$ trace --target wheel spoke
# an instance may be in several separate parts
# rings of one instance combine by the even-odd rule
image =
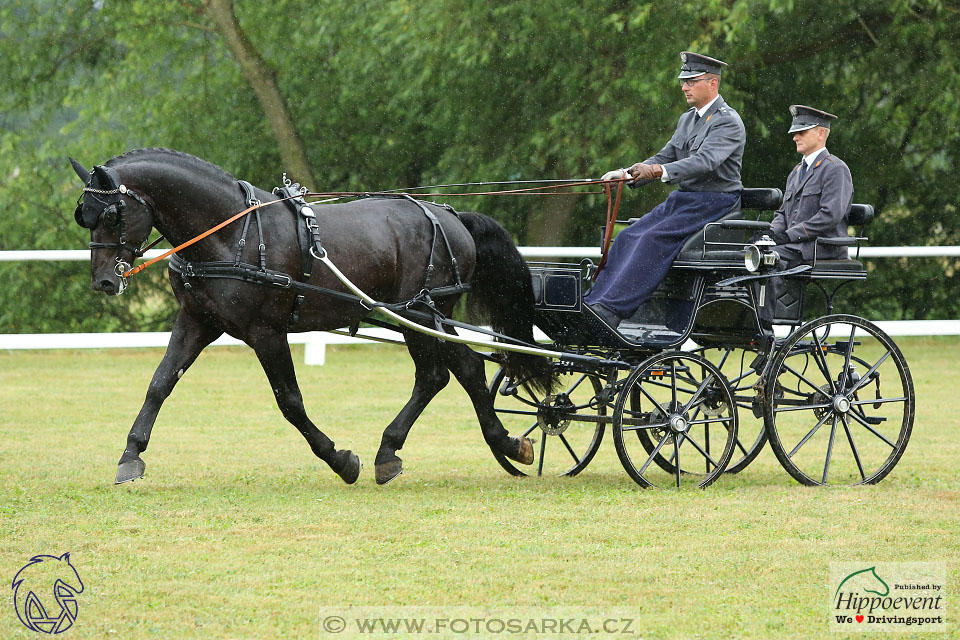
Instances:
[[[525,430],[522,434],[523,437],[528,437],[537,427],[539,423],[538,422],[534,422],[529,428]]]
[[[677,386],[676,365],[676,361],[671,359],[671,382],[672,406],[676,406],[677,402]]]
[[[834,414],[828,444],[822,478],[822,484],[826,484],[832,453],[835,436],[836,432],[837,416]]]
[[[784,360],[783,364],[784,368],[798,378],[798,380],[802,381],[809,385],[815,392],[820,392],[821,388],[809,379],[802,373],[797,371]]]
[[[892,350],[887,350],[885,354],[867,371],[850,391],[850,393],[854,393],[864,386],[870,381],[873,374],[888,357],[892,354]]]
[[[663,413],[665,414],[667,413],[656,398],[655,398],[646,390],[642,384],[639,384],[635,387],[642,393],[643,393],[652,404]]]
[[[686,436],[683,441],[689,441],[704,457],[707,464],[707,472],[709,472],[709,464],[713,464],[714,468],[719,466],[713,458],[709,455],[708,451],[706,451],[691,437],[687,434],[683,434]]]
[[[856,447],[848,424],[845,416],[841,415],[840,418],[849,444],[853,454],[862,480],[865,480],[865,475],[859,453]]]
[[[827,364],[825,355],[824,354],[826,349],[822,344],[815,330],[811,334],[815,343],[814,359],[828,383],[833,394],[837,393],[835,382]]]
[[[679,443],[677,438],[674,438],[674,465],[676,481],[676,485],[678,489],[681,487],[681,468],[679,460]]]
[[[896,444],[892,442],[882,434],[874,429],[870,424],[854,412],[847,413],[851,417],[852,417],[866,429],[879,438],[892,448],[896,449]]]
[[[851,329],[846,351],[843,370],[841,373],[841,377],[839,387],[841,391],[846,387],[852,354],[856,329],[856,325],[851,325]]]
[[[796,453],[816,432],[826,421],[833,413],[826,413],[793,449],[788,454],[787,458],[792,458]]]
[[[641,476],[649,466],[654,459],[656,457],[666,441],[670,436],[669,432],[667,432],[660,441],[651,453],[648,458],[644,464],[638,471]]]
[[[664,421],[664,422],[644,424],[632,425],[622,425],[621,430],[625,432],[628,431],[632,431],[667,428],[668,422]]]
[[[738,433],[738,435],[735,439],[735,446],[741,450],[744,455],[745,456],[749,455],[749,453],[742,444]]]
[[[544,434],[541,440],[540,454],[539,458],[537,474],[538,476],[542,476],[543,467],[545,454],[545,448],[548,435]]]
[[[681,410],[681,412],[687,412],[695,402],[702,402],[701,396],[706,388],[714,379],[714,375],[711,373],[708,377],[704,379],[697,389],[694,395]],[[676,399],[673,400],[676,404]]]
[[[808,410],[823,409],[829,409],[833,406],[831,403],[813,404],[808,404],[804,403],[795,405],[779,406],[774,409],[774,413]]]
[[[564,445],[567,450],[573,458],[576,464],[579,465],[581,462],[580,458],[578,457],[563,434],[559,434],[559,438]]]
[[[573,393],[587,377],[587,374],[583,374],[564,392],[569,396],[573,394]]]
[[[503,409],[499,408],[495,411],[500,414],[516,415],[537,416],[537,411],[531,411],[515,409]]]
[[[907,397],[901,397],[860,400],[851,401],[851,406],[855,406],[890,403],[897,402],[903,402],[907,401]]]

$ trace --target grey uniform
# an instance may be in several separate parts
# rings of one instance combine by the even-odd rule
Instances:
[[[736,192],[742,189],[740,173],[745,142],[745,127],[738,112],[726,104],[721,95],[716,100],[698,122],[695,117],[696,109],[692,108],[681,115],[675,132],[668,143],[655,155],[645,160],[644,164],[662,164],[669,178],[668,184],[679,184],[680,191],[711,192]]]
[[[802,183],[799,179],[799,163],[788,176],[783,204],[774,216],[771,231],[785,232],[791,242],[781,246],[801,254],[803,262],[812,262],[814,257],[815,238],[820,237],[847,237],[847,220],[853,197],[853,184],[850,170],[843,161],[824,150],[807,170]],[[816,248],[817,259],[847,258],[847,248],[821,245]]]

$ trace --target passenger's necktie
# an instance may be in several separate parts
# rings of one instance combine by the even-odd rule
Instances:
[[[701,118],[701,116],[699,112],[698,111],[695,115],[695,124],[697,124]]]
[[[807,170],[807,165],[804,159],[801,163],[801,167],[799,173],[799,181],[802,182],[805,176],[805,174]]]

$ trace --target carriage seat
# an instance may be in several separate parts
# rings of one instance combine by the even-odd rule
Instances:
[[[778,209],[782,203],[784,193],[778,188],[748,188],[742,190],[740,199],[734,207],[718,221],[708,224],[705,229],[694,234],[685,243],[675,261],[681,265],[693,263],[714,262],[730,263],[734,265],[743,265],[743,247],[745,231],[763,231],[769,228],[769,223],[757,220],[745,220],[742,214],[744,210],[761,212]]]
[[[813,269],[808,275],[817,278],[839,278],[862,277],[866,276],[863,265],[858,259],[839,259],[815,260]],[[848,217],[848,225],[859,229],[859,233],[875,219],[875,212],[873,206],[868,204],[854,203],[851,207]],[[835,238],[816,238],[818,249],[820,245],[835,247],[840,246],[855,246],[859,249],[861,241],[866,240],[862,235]]]

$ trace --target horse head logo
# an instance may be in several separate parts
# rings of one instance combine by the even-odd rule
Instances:
[[[60,556],[40,555],[32,557],[29,563],[19,570],[13,580],[14,600],[17,616],[24,625],[33,631],[49,634],[57,634],[69,629],[76,619],[78,611],[77,595],[83,592],[84,586],[76,570],[71,563],[68,552]]]
[[[853,581],[848,588],[855,588],[855,590],[871,593],[884,597],[889,594],[889,588],[886,582],[878,576],[874,567],[870,567],[850,574],[842,581],[838,587],[834,597],[836,598],[844,584],[852,580]]]

